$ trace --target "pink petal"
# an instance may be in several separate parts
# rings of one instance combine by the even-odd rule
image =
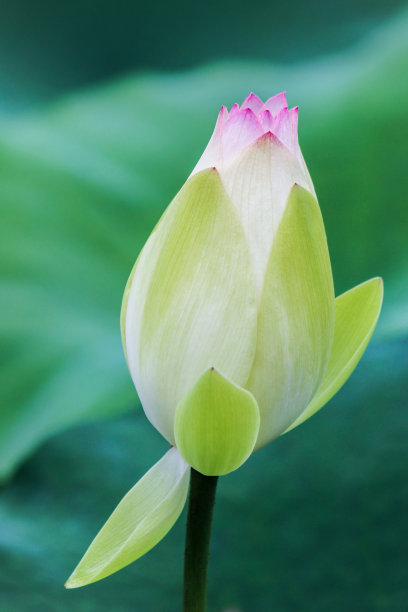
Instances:
[[[275,118],[272,131],[279,139],[283,144],[295,154],[297,154],[298,142],[297,129],[298,107],[289,110],[286,108],[282,109]]]
[[[251,109],[247,108],[238,112],[231,117],[231,113],[224,126],[223,133],[223,160],[224,162],[233,157],[243,149],[262,135],[264,131],[256,116]]]
[[[238,113],[240,109],[239,105],[236,102],[231,108],[231,110],[229,112],[229,117],[232,117]]]
[[[289,113],[292,130],[292,145],[294,150],[295,150],[299,147],[298,138],[298,107],[295,107],[291,109],[290,108]]]
[[[273,124],[274,122],[274,118],[270,111],[266,109],[267,110],[265,110],[258,114],[258,119],[264,131],[264,132],[268,132],[272,131]]]
[[[213,151],[215,156],[218,160],[221,154],[221,150],[222,134],[224,126],[228,118],[228,111],[226,107],[222,106],[220,110],[214,130],[206,150],[209,149]]]
[[[220,127],[224,125],[228,117],[228,111],[227,107],[223,105],[220,110],[214,130],[215,133]]]
[[[263,105],[263,103],[254,93],[250,93],[241,105],[241,110],[248,108],[250,109],[256,114],[260,111]]]
[[[282,92],[270,98],[266,101],[262,107],[262,111],[266,109],[270,111],[275,117],[282,109],[287,108],[286,93]]]

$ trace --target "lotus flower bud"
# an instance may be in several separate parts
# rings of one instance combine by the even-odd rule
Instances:
[[[324,227],[314,188],[297,141],[298,108],[289,109],[283,92],[264,102],[251,93],[241,106],[222,107],[212,137],[192,173],[161,218],[136,261],[125,290],[121,316],[122,339],[129,369],[147,417],[173,447],[126,496],[95,540],[71,578],[68,586],[76,586],[102,578],[140,556],[162,538],[181,512],[187,493],[190,466],[207,475],[222,475],[239,467],[254,451],[305,420],[322,407],[344,383],[360,360],[376,325],[382,302],[382,281],[377,278],[364,282],[336,299]]]
[[[333,349],[335,330],[335,303],[331,270],[324,228],[313,185],[298,143],[298,108],[288,109],[285,93],[281,93],[264,102],[251,93],[240,107],[236,103],[229,111],[222,107],[211,139],[187,182],[170,205],[141,253],[126,288],[122,316],[123,339],[129,367],[144,409],[151,422],[172,444],[176,444],[175,417],[177,408],[205,372],[213,368],[230,383],[251,394],[258,407],[260,423],[254,444],[258,448],[282,433],[304,414],[323,381]],[[179,417],[177,430],[185,429],[182,437],[196,445],[195,436],[184,428]],[[359,291],[371,290],[380,295],[379,280]],[[202,453],[206,456],[214,445],[210,444]],[[186,450],[184,458],[192,459]]]

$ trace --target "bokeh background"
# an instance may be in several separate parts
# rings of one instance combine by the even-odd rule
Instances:
[[[251,89],[264,98],[285,89],[291,105],[300,105],[300,142],[317,190],[326,225],[337,294],[374,275],[385,277],[385,303],[379,327],[360,365],[342,391],[313,419],[254,455],[241,470],[221,479],[216,507],[209,587],[209,612],[370,611],[402,612],[408,609],[408,282],[408,120],[408,13],[406,3],[396,0],[299,1],[140,2],[2,0],[0,27],[0,475],[0,609],[4,612],[178,611],[181,600],[182,556],[185,514],[162,543],[139,561],[102,582],[72,592],[62,586],[93,537],[122,496],[167,448],[143,416],[120,347],[119,314],[122,291],[132,264],[156,220],[187,177],[208,140],[219,106],[242,100]]]

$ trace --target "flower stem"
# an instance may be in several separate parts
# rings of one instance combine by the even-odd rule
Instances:
[[[192,468],[186,533],[183,595],[183,612],[205,612],[206,606],[207,568],[208,564],[212,517],[218,476],[206,476]]]

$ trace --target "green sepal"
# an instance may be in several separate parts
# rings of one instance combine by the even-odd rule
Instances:
[[[185,504],[189,485],[190,469],[175,448],[171,448],[136,484],[122,500],[95,538],[65,585],[68,588],[80,587],[102,579],[130,564],[150,550],[167,534],[178,518]]]
[[[258,435],[260,419],[257,403],[252,394],[238,386],[223,376],[213,367],[203,374],[177,406],[175,417],[175,437],[177,446],[181,454],[190,465],[203,474],[210,476],[226,474],[236,469],[246,461],[253,449]]]
[[[324,377],[316,393],[306,409],[287,430],[288,431],[296,427],[312,416],[326,404],[342,386],[350,376],[360,360],[367,346],[376,326],[381,309],[383,297],[383,284],[381,278],[374,278],[355,287],[336,298],[335,303],[335,326],[334,339],[329,363]]]

